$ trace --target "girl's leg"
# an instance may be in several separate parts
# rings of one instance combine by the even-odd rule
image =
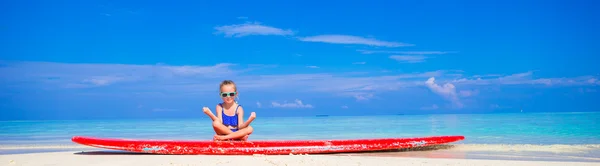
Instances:
[[[230,133],[226,135],[220,136],[222,135],[215,135],[214,139],[217,140],[222,140],[235,139],[239,139],[248,138],[245,136],[247,136],[253,132],[253,128],[250,126],[247,127],[242,129],[241,129],[235,132]]]
[[[214,122],[213,120],[213,128],[216,134],[219,135],[227,135],[231,133],[233,133],[233,131],[224,125],[220,123],[221,122],[215,120]]]

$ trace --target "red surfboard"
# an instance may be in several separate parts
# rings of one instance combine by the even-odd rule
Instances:
[[[330,153],[357,152],[376,151],[398,149],[435,145],[448,143],[463,140],[465,136],[442,136],[411,138],[393,138],[371,139],[328,140],[268,140],[246,141],[223,141],[203,140],[199,141],[177,140],[141,140],[110,138],[103,138],[80,136],[75,136],[71,138],[73,142],[89,146],[117,150],[121,150],[133,152],[164,154],[175,154],[190,155],[194,154],[217,155],[242,155],[263,154],[267,155],[288,154],[309,154]]]

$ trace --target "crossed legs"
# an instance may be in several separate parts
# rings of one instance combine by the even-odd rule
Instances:
[[[216,120],[213,120],[213,128],[216,133],[216,134],[213,139],[216,140],[226,140],[231,139],[236,140],[240,140],[244,141],[247,140],[249,135],[253,132],[253,128],[250,126],[237,130],[239,131],[234,132],[230,129]]]

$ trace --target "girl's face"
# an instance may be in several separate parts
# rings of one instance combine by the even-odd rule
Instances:
[[[221,88],[221,93],[219,94],[222,99],[225,103],[230,104],[234,102],[234,98],[238,95],[233,85],[226,85],[222,87]]]

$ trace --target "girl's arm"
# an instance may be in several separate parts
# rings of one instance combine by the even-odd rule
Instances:
[[[238,129],[240,129],[244,128],[243,125],[244,127],[243,123],[243,119],[244,111],[242,106],[239,106],[239,108],[237,112],[238,114]]]
[[[249,126],[250,124],[255,118],[256,117],[255,112],[252,112],[250,116],[247,121],[242,124],[241,127],[244,128]]]
[[[243,120],[244,111],[242,107],[240,107],[240,109],[238,111],[238,128],[241,129],[248,127],[250,124],[255,118],[255,113],[253,112],[252,111],[251,115],[247,121],[245,123]]]
[[[209,115],[209,118],[213,121],[214,121],[218,118],[213,114],[212,114],[211,110],[207,107],[203,107],[203,111],[208,117]]]
[[[219,109],[220,107],[220,106],[218,103],[216,106],[216,111],[215,111],[217,115],[216,117],[218,118],[216,120],[220,122],[221,124],[222,122],[222,113],[221,113],[223,109],[224,108]]]

